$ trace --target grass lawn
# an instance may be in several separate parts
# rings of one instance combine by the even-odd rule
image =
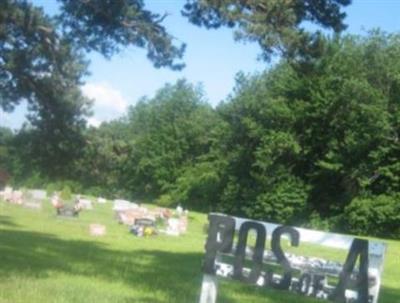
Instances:
[[[48,202],[42,210],[27,209],[20,206],[10,205],[0,201],[0,303],[38,302],[65,303],[139,302],[148,303],[180,302],[185,303],[198,302],[201,282],[201,264],[204,251],[205,236],[202,230],[207,219],[205,215],[192,212],[190,215],[188,235],[176,238],[162,235],[150,238],[138,238],[128,233],[127,227],[117,224],[113,217],[110,203],[103,205],[94,204],[95,210],[82,212],[78,219],[58,218]],[[301,297],[270,289],[263,289],[231,283],[222,282],[219,288],[218,302],[286,303],[290,302],[309,303],[321,301]],[[388,243],[380,302],[385,303],[400,303],[400,241],[385,241]],[[90,236],[88,231],[90,223],[100,223],[107,226],[107,236],[96,238]]]

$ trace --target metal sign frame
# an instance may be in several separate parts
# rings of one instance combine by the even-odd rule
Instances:
[[[209,220],[210,224],[203,267],[203,278],[199,303],[217,303],[218,281],[220,277],[238,280],[256,285],[270,287],[290,290],[304,295],[317,297],[337,302],[377,303],[379,294],[386,244],[382,242],[360,239],[351,236],[302,228],[284,226],[271,223],[229,216],[217,213],[209,213]],[[310,258],[284,253],[280,246],[280,237],[290,239],[292,246],[297,246],[302,243],[309,243],[337,249],[347,250],[348,254],[344,265],[316,258]],[[262,270],[262,264],[273,263],[281,265],[284,270],[282,275],[268,273]],[[254,230],[258,234],[254,248],[247,247],[247,236],[250,230]],[[339,281],[337,285],[333,287],[328,284],[327,276],[336,276]],[[272,252],[264,250],[265,241],[271,239]],[[253,267],[247,269],[244,265],[245,258],[253,261]],[[294,271],[303,272],[300,278],[293,278],[290,273]],[[233,264],[224,260],[224,256],[233,257]],[[234,244],[234,233],[238,234],[237,245]],[[358,272],[355,268],[358,259],[359,261]],[[322,289],[329,291],[329,297]],[[354,291],[354,283],[358,285]],[[352,290],[349,285],[353,286]]]

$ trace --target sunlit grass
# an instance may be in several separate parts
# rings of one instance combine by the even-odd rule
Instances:
[[[87,303],[120,302],[142,302],[146,303],[179,302],[185,303],[198,301],[201,283],[201,264],[204,251],[205,235],[202,228],[207,221],[206,215],[190,212],[189,233],[181,237],[170,237],[162,235],[150,238],[137,238],[130,234],[125,226],[117,224],[113,217],[110,204],[102,205],[95,204],[94,210],[82,212],[78,219],[58,218],[48,202],[42,210],[32,210],[0,202],[0,302],[14,303],[23,302]],[[219,302],[254,302],[259,303],[316,302],[318,301],[268,289],[264,289],[223,281],[219,288]],[[389,246],[386,257],[382,291],[380,303],[400,303],[400,241],[387,241]],[[92,222],[107,225],[107,235],[96,238],[89,235],[89,226]],[[308,255],[321,255],[315,248],[306,247],[301,250]],[[327,256],[337,257],[336,253],[324,251]]]

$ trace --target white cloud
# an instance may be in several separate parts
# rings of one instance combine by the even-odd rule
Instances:
[[[89,117],[87,120],[87,121],[89,125],[97,128],[98,127],[99,127],[102,122],[98,119],[94,117]]]
[[[126,112],[128,106],[128,102],[123,96],[120,91],[114,88],[110,84],[103,82],[99,83],[87,83],[82,87],[82,91],[85,96],[89,98],[94,100],[94,104],[93,108],[94,112],[94,116],[88,119],[88,124],[97,127],[101,124],[101,122],[117,118]]]

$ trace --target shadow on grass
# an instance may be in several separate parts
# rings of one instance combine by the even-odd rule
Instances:
[[[395,289],[394,288],[390,288],[383,286],[381,289],[379,303],[391,303],[400,302],[400,284],[399,282],[399,287]]]
[[[0,215],[0,226],[2,225],[8,227],[19,227],[19,225],[15,223],[11,217],[7,216]]]
[[[114,250],[95,242],[78,240],[68,240],[60,239],[50,234],[10,230],[0,230],[0,280],[11,275],[15,276],[41,278],[47,277],[50,271],[60,272],[76,276],[92,277],[112,282],[120,282],[128,285],[146,296],[141,298],[135,297],[127,298],[126,302],[157,303],[174,302],[178,303],[197,302],[199,295],[202,275],[200,271],[203,254],[199,253],[181,253],[158,250]],[[218,302],[240,303],[234,294],[243,291],[252,293],[258,297],[265,297],[265,291],[257,290],[253,287],[230,286],[222,288],[218,298]],[[380,303],[391,303],[398,302],[400,295],[400,289],[382,288]],[[278,291],[271,291],[266,302],[304,302],[309,300],[291,300],[292,296],[287,297]],[[162,294],[163,299],[152,298],[155,291]],[[1,220],[12,223],[9,219],[1,218]]]
[[[150,296],[154,290],[164,293],[167,298],[178,298],[177,302],[195,302],[199,291],[201,278],[199,272],[202,255],[194,253],[175,253],[163,251],[155,251],[139,250],[127,251],[113,250],[95,242],[74,240],[66,240],[60,239],[50,234],[10,230],[1,230],[0,235],[0,279],[12,275],[42,278],[47,277],[49,271],[60,271],[68,274],[99,278],[113,282],[118,281],[139,289]],[[156,302],[153,300],[144,298],[141,302]]]

